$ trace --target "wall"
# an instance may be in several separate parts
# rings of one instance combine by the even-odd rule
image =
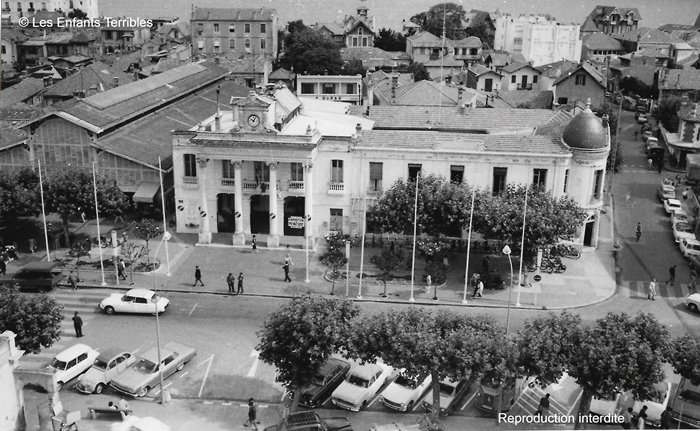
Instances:
[[[591,108],[595,110],[604,103],[604,95],[605,91],[603,87],[596,82],[589,74],[585,73],[586,77],[586,85],[575,85],[575,75],[558,83],[555,88],[554,103],[559,103],[559,98],[564,97],[568,98],[567,104],[578,100],[585,103],[590,97],[591,103]],[[579,71],[577,74],[584,73]]]
[[[30,165],[30,154],[28,149],[22,146],[17,146],[0,152],[0,167],[2,170],[13,171],[18,171],[26,166]]]

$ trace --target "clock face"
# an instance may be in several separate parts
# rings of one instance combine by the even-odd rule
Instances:
[[[260,120],[258,116],[256,115],[250,115],[248,118],[248,124],[252,127],[256,127],[260,124]]]

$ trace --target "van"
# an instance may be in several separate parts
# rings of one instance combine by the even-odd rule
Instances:
[[[56,287],[63,277],[63,272],[58,267],[59,262],[31,262],[19,270],[12,278],[13,285],[17,286],[21,290],[26,290],[37,291],[41,293],[45,293]]]

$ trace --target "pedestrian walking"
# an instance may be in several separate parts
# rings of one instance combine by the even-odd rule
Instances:
[[[683,200],[687,200],[689,195],[689,187],[686,187],[683,192],[682,194]]]
[[[197,285],[195,284],[199,281],[202,286],[204,286],[204,285],[201,278],[202,277],[200,268],[198,267],[200,266],[196,266],[195,273],[195,281],[193,287]]]
[[[123,279],[121,280],[126,280],[127,278],[125,274],[125,268],[126,268],[124,260],[120,258],[120,259],[117,266],[118,270],[118,276]]]
[[[72,318],[76,335],[77,338],[81,338],[83,335],[82,330],[83,322],[81,318],[78,314],[78,311],[75,311],[74,314],[73,318]]]
[[[285,276],[284,281],[289,282],[291,282],[292,281],[290,277],[289,276],[289,269],[290,265],[289,260],[285,259],[284,265],[282,267],[284,271]]]
[[[235,277],[231,274],[233,273],[229,273],[227,277],[227,281],[228,289],[229,294],[234,294],[235,284],[234,286],[235,281]]]
[[[482,280],[479,280],[477,284],[477,297],[481,299],[482,295],[484,288],[484,284]]]
[[[36,246],[36,241],[34,238],[30,238],[29,241],[29,249],[32,254],[35,254]]]
[[[470,281],[471,286],[473,287],[473,291],[472,298],[475,298],[478,293],[480,280],[480,276],[478,272],[475,272],[471,278]]]
[[[426,278],[426,284],[425,291],[427,295],[428,293],[429,295],[432,284],[432,280],[431,275],[427,275]]]
[[[666,284],[674,285],[676,273],[676,266],[678,265],[673,265],[673,266],[669,268],[669,278],[666,282]]]
[[[550,400],[549,402],[550,394],[548,393],[543,397],[541,398],[538,407],[537,414],[543,416],[549,416]]]
[[[294,265],[294,264],[291,258],[290,247],[288,244],[285,251],[286,253],[285,259],[289,261],[290,265]]]
[[[257,414],[257,406],[253,398],[250,398],[248,402],[249,409],[248,412],[248,419],[244,424],[245,428],[246,427],[252,426],[256,431],[258,429],[257,426],[256,418]]]
[[[637,130],[636,132],[635,130],[634,135],[635,140],[637,140],[639,132]]]
[[[655,277],[650,283],[648,289],[648,299],[655,300],[656,290],[657,285]]]
[[[489,272],[489,259],[490,259],[488,255],[484,257],[482,261],[482,270],[484,274],[488,274]]]
[[[252,249],[255,253],[259,253],[258,249],[257,248],[257,244],[256,235],[253,235],[252,238]]]
[[[671,412],[673,411],[673,407],[667,406],[665,410],[661,413],[660,417],[660,421],[661,429],[670,429],[671,423]]]
[[[77,279],[72,270],[71,270],[68,276],[68,281],[71,286],[73,290],[77,290]]]
[[[240,272],[238,278],[237,294],[243,294],[244,292],[244,276],[242,272]]]
[[[623,429],[629,430],[631,427],[633,409],[634,408],[630,407],[623,413],[623,421],[621,425]]]
[[[638,243],[642,235],[642,227],[641,222],[638,222],[636,228],[636,240]]]
[[[637,428],[640,429],[645,429],[645,420],[648,416],[646,412],[648,408],[645,404],[640,411],[638,415],[638,419]]]

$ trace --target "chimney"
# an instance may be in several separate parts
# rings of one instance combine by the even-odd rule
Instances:
[[[118,87],[119,85],[119,78],[117,77],[113,77],[113,87]]]
[[[460,106],[462,106],[463,100],[463,87],[459,86],[461,87],[458,87],[458,95],[457,104]]]
[[[43,78],[43,83],[45,88],[48,87],[52,84],[51,81],[52,78],[49,76],[47,76]]]
[[[605,128],[607,128],[609,123],[609,119],[607,114],[604,114],[602,118],[602,126]]]
[[[444,78],[445,79],[445,83],[446,85],[450,85],[452,80],[452,76],[449,76],[449,75]]]
[[[358,123],[356,124],[355,133],[355,138],[357,139],[361,138],[362,134],[362,128],[360,123]]]
[[[394,74],[391,78],[391,100],[392,104],[396,102],[396,90],[398,83],[398,76]]]
[[[220,63],[220,58],[217,56],[215,56],[214,59],[214,63],[217,65],[221,64]]]
[[[217,114],[215,117],[215,127],[214,131],[218,132],[221,131],[221,117],[217,112]]]

